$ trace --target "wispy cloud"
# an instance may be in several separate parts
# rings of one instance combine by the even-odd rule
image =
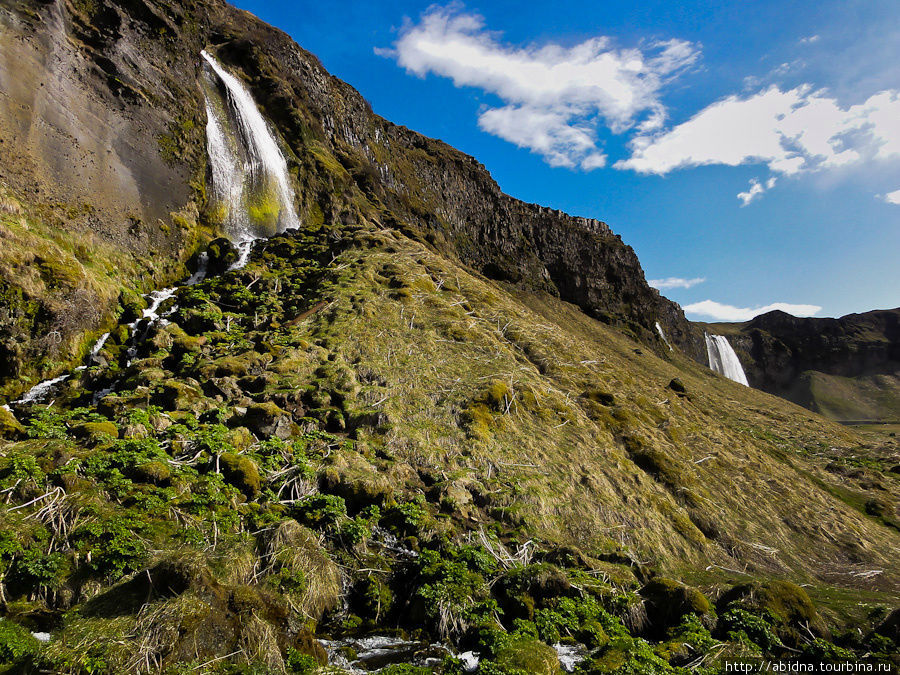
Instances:
[[[816,315],[823,308],[815,305],[782,303],[778,302],[755,308],[742,308],[709,300],[699,302],[688,305],[683,308],[687,314],[712,319],[718,321],[738,322],[750,320],[756,316],[775,310],[780,310],[798,317],[807,317]]]
[[[886,194],[882,197],[885,202],[892,204],[900,205],[900,189]]]
[[[616,47],[609,37],[597,36],[569,48],[553,43],[537,46],[514,46],[502,42],[499,35],[486,29],[482,16],[465,12],[457,2],[446,7],[432,7],[416,22],[406,22],[392,49],[376,49],[376,53],[394,58],[401,67],[421,77],[431,73],[452,79],[456,86],[473,86],[498,97],[504,105],[486,108],[478,117],[481,129],[541,155],[550,165],[590,170],[606,165],[606,156],[598,144],[597,129],[602,124],[619,134],[636,127],[647,134],[663,126],[667,113],[659,98],[660,88],[699,57],[699,47],[689,42],[675,39],[651,44],[643,49]]]
[[[799,39],[798,43],[805,45],[813,44],[817,42],[822,38],[817,34],[813,34],[815,35],[806,36]]]
[[[669,277],[669,278],[649,280],[647,282],[650,286],[659,290],[680,289],[689,289],[706,281],[703,277],[690,279],[675,277]]]
[[[763,183],[760,180],[755,178],[750,180],[748,190],[737,194],[737,198],[742,202],[741,206],[744,207],[748,205],[758,197],[762,195],[766,191],[773,188],[777,180],[775,177],[771,177]]]
[[[845,108],[824,93],[805,85],[785,91],[774,86],[745,98],[730,96],[706,107],[689,120],[667,131],[639,135],[631,141],[632,156],[615,164],[617,168],[632,169],[641,173],[663,175],[679,168],[714,164],[733,166],[758,163],[766,164],[773,173],[787,175],[847,166],[866,160],[900,158],[900,90],[887,90],[873,95],[862,103]],[[759,188],[750,198],[759,194]]]

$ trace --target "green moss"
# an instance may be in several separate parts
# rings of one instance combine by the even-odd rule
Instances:
[[[801,626],[806,625],[820,631],[824,630],[823,623],[817,612],[814,604],[805,590],[792,582],[780,580],[762,582],[753,582],[736,586],[723,596],[719,602],[723,605],[737,605],[761,611],[768,611],[783,625]]]
[[[100,422],[87,422],[71,426],[71,432],[75,437],[84,439],[94,444],[118,437],[119,433],[117,426],[113,423],[109,421],[104,421]]]
[[[645,599],[648,615],[652,624],[660,633],[677,624],[687,614],[702,616],[712,612],[712,605],[700,591],[668,578],[659,577],[646,584],[640,591],[640,595]]]
[[[247,200],[247,214],[259,233],[270,235],[275,233],[281,208],[279,198],[275,186],[268,186],[264,189],[254,190]]]
[[[19,422],[11,412],[4,408],[0,407],[0,438],[16,439],[24,436],[26,431],[24,426]]]
[[[499,650],[488,669],[489,673],[492,665],[495,673],[502,673],[508,675],[517,675],[526,673],[530,675],[555,675],[561,672],[558,658],[553,648],[535,639],[514,639]]]
[[[255,462],[247,456],[227,453],[220,457],[221,469],[226,481],[236,487],[249,499],[253,499],[259,494],[261,481],[258,468]]]
[[[599,656],[590,659],[581,665],[581,669],[585,672],[600,675],[612,674],[621,675],[661,675],[675,672],[671,666],[657,655],[645,640],[629,637],[619,637],[610,641],[608,645],[602,649]]]
[[[136,466],[134,470],[134,478],[136,481],[150,483],[160,486],[164,486],[168,484],[172,473],[170,467],[165,463],[158,461],[151,461]]]

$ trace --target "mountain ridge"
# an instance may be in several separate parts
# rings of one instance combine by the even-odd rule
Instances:
[[[53,187],[40,170],[55,158],[38,142],[27,161],[7,149],[0,217],[0,329],[7,401],[37,376],[67,372],[41,399],[0,408],[0,672],[137,673],[332,673],[385,667],[385,674],[559,675],[564,661],[585,675],[624,672],[674,675],[704,663],[712,673],[738,658],[895,659],[900,545],[898,449],[891,437],[862,435],[786,401],[723,379],[705,368],[701,331],[647,284],[633,251],[599,222],[573,218],[507,198],[473,158],[374,116],[363,99],[281,32],[217,0],[52,0],[44,3],[0,2],[0,81],[5,91],[21,49],[37,90],[46,65],[65,63],[42,106],[0,100],[0,136],[15,122],[41,129],[67,90],[108,108],[136,152],[100,145],[99,158],[114,151],[123,166],[145,152],[179,188],[146,212],[132,193],[99,192],[97,210],[76,207],[81,177],[52,173],[72,184]],[[223,233],[223,217],[208,194],[200,49],[208,49],[245,84],[282,144],[302,226],[255,242],[242,259]],[[679,350],[669,350],[655,331],[656,320]],[[126,171],[138,183],[152,174]]]

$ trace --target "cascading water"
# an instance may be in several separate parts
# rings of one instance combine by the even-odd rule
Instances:
[[[225,70],[214,57],[204,50],[201,54],[205,62],[204,79],[207,119],[207,148],[211,167],[213,206],[211,212],[235,242],[249,241],[300,226],[294,207],[294,196],[290,184],[286,161],[270,129],[249,92],[239,79]]]
[[[235,243],[239,257],[226,271],[241,269],[248,262],[254,241],[299,226],[286,161],[270,129],[245,86],[204,50],[201,54],[205,62],[203,79],[207,116],[207,147],[211,170],[213,210],[224,230]],[[128,324],[131,334],[130,344],[126,354],[126,366],[131,364],[141,343],[154,325],[165,322],[165,316],[174,311],[174,307],[161,314],[160,307],[177,294],[177,286],[147,293],[149,304],[138,320]],[[41,403],[64,381],[72,377],[70,373],[39,383],[14,404]],[[208,253],[199,256],[197,271],[182,284],[194,285],[206,278],[209,260]],[[96,363],[97,356],[109,336],[107,332],[96,342],[83,366],[74,369],[79,372]],[[95,392],[93,398],[95,403],[116,389],[113,385]]]
[[[744,385],[750,386],[740,361],[726,337],[719,335],[711,335],[704,333],[705,337],[709,361],[709,367],[714,371],[721,374],[727,378]]]
[[[662,340],[669,349],[670,351],[674,351],[674,349],[667,339],[663,331],[661,324],[657,321],[655,324],[656,329]]]

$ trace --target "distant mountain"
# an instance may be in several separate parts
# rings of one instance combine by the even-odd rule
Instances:
[[[787,399],[833,419],[849,421],[875,420],[900,421],[900,309],[871,311],[837,318],[798,318],[780,311],[769,312],[741,324],[710,324],[705,326],[709,331],[726,335],[741,359],[751,385]]]

